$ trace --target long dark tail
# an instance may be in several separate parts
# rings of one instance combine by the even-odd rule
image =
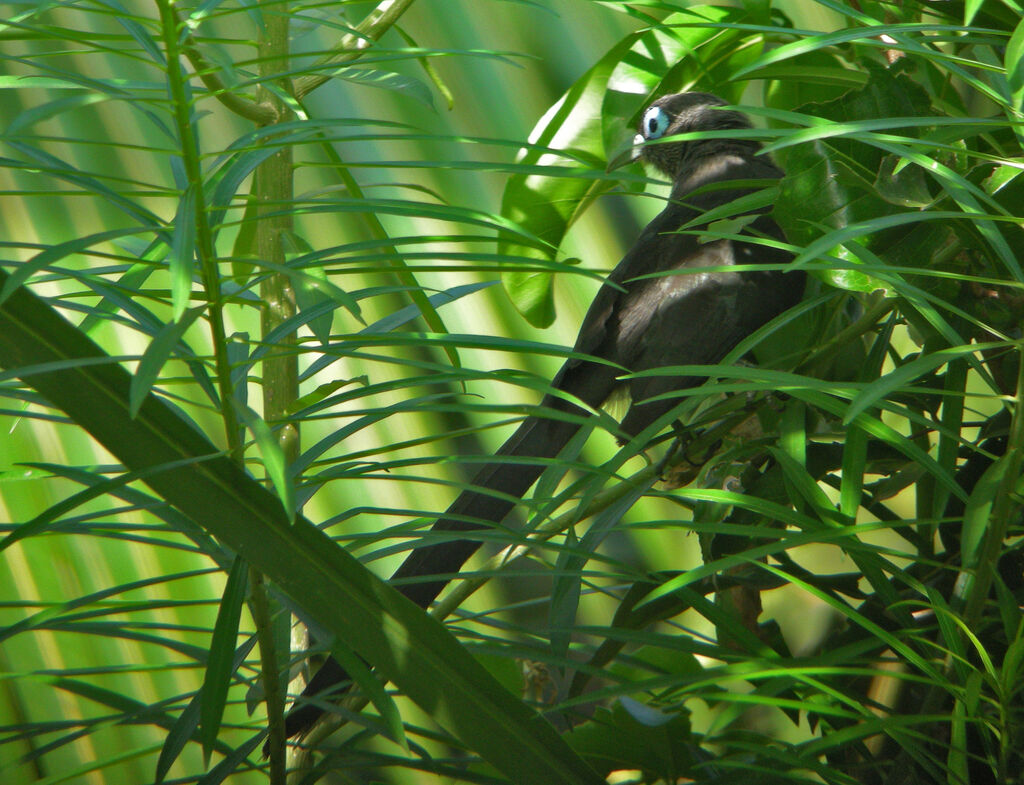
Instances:
[[[426,537],[429,541],[432,535],[476,531],[501,522],[544,471],[545,463],[512,463],[497,461],[483,466],[473,480],[472,487],[460,494],[443,516],[434,523]],[[474,539],[451,539],[446,535],[435,542],[418,547],[410,553],[392,577],[392,581],[404,581],[396,588],[419,606],[427,608],[482,543]],[[571,419],[527,418],[496,453],[496,457],[508,457],[548,459],[555,458],[580,427],[581,410],[562,400],[547,397],[541,407],[576,413],[566,415]],[[333,687],[349,680],[346,671],[331,657],[316,673],[303,692],[303,696],[325,696]],[[324,711],[317,706],[300,700],[286,717],[286,735],[290,737],[308,729]]]

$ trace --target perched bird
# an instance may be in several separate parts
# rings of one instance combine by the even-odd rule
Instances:
[[[683,133],[751,128],[745,115],[720,108],[726,102],[708,93],[690,92],[661,97],[644,111],[635,144],[639,156],[673,181],[668,205],[647,227],[598,292],[584,319],[574,351],[611,362],[607,364],[575,358],[566,361],[551,386],[597,409],[622,385],[628,385],[631,405],[620,426],[625,435],[635,435],[671,409],[676,401],[644,402],[655,395],[700,385],[704,378],[660,376],[621,381],[622,367],[634,372],[674,365],[715,364],[744,338],[800,300],[803,290],[803,273],[778,269],[792,259],[789,253],[755,242],[701,238],[680,228],[701,229],[700,215],[753,191],[750,181],[779,179],[783,173],[766,156],[757,154],[761,144],[749,139],[713,137],[651,143]],[[571,414],[569,418],[530,416],[476,475],[472,489],[463,492],[431,529],[431,534],[472,531],[499,524],[542,473],[545,463],[503,462],[504,457],[549,459],[555,457],[577,431],[585,411],[565,398],[548,394],[540,409]],[[430,543],[416,548],[394,574],[401,592],[425,609],[479,546],[478,540],[428,539]],[[313,677],[303,695],[322,695],[347,678],[344,669],[330,658]],[[307,730],[323,711],[316,705],[299,702],[286,718],[287,736]],[[784,240],[781,230],[768,215],[752,216],[746,230],[751,236]],[[719,268],[734,265],[765,265],[769,270],[700,272],[700,268]]]

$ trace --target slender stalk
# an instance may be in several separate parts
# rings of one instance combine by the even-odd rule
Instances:
[[[255,193],[257,204],[256,250],[258,258],[279,266],[285,263],[284,237],[294,226],[292,215],[281,207],[289,204],[293,197],[293,157],[291,147],[284,146],[260,165],[255,173]],[[281,689],[280,670],[272,627],[270,605],[262,578],[252,571],[254,621],[258,630],[262,663],[262,678],[267,706],[268,728],[268,748],[272,783],[286,783],[287,764],[284,720],[285,695]],[[295,351],[296,333],[290,333],[278,342],[282,351],[269,353],[262,363],[263,418],[271,423],[281,422],[298,396],[298,357]],[[284,0],[275,0],[264,13],[265,31],[259,45],[259,75],[264,82],[276,81],[279,88],[287,92],[291,85],[276,76],[287,70],[289,54],[288,3]],[[261,332],[264,337],[297,312],[295,293],[288,275],[277,273],[261,282]],[[293,463],[299,455],[299,433],[296,425],[288,421],[276,433],[286,462]],[[258,96],[260,104],[273,107],[273,123],[293,119],[289,107],[273,92],[261,86]]]
[[[287,781],[287,757],[283,718],[285,699],[281,689],[280,666],[274,633],[271,607],[263,576],[256,568],[249,566],[250,590],[249,608],[254,620],[261,659],[261,680],[267,705],[268,727],[268,741],[267,746],[270,768],[270,782],[274,785],[284,785]]]
[[[383,0],[364,19],[356,28],[354,32],[343,37],[335,48],[335,52],[317,62],[317,68],[324,69],[330,66],[351,62],[359,58],[372,41],[376,41],[389,29],[390,29],[415,0]],[[306,95],[330,79],[329,72],[300,78],[296,80],[294,95],[300,100]]]
[[[180,60],[184,53],[179,45],[179,23],[170,0],[158,0],[168,59],[168,78],[175,110],[175,119],[181,143],[183,163],[189,182],[195,185],[196,252],[202,281],[209,305],[209,315],[222,415],[231,456],[238,462],[242,462],[242,442],[235,411],[220,286],[220,276],[213,239],[202,194],[202,173],[199,161],[199,147],[192,123],[192,104],[188,100]],[[286,783],[286,760],[283,722],[284,700],[278,676],[280,670],[273,633],[270,605],[262,576],[257,570],[250,568],[250,607],[260,644],[263,683],[268,710],[270,765],[270,781],[276,785]],[[287,10],[281,7],[279,15],[270,15],[266,41],[261,48],[287,56]],[[283,159],[286,170],[285,178],[276,177],[277,169],[259,180],[268,183],[285,181],[286,198],[290,198],[291,157],[287,150],[274,155],[271,164]],[[263,232],[275,238],[280,249],[280,232],[275,224],[289,217],[277,217],[260,223],[275,223]],[[281,68],[281,61],[267,57],[262,63],[265,68]],[[288,398],[279,392],[274,399],[278,406],[288,406]],[[290,376],[297,398],[297,368]],[[267,257],[277,261],[283,260],[283,252]],[[294,449],[285,453],[293,461],[297,454]],[[280,195],[272,192],[265,200],[277,199]],[[260,115],[269,121],[277,115]],[[290,313],[294,314],[294,300],[292,296]],[[275,420],[280,411],[267,416]],[[289,378],[287,369],[282,376]]]
[[[232,403],[233,396],[217,259],[202,188],[203,178],[199,155],[199,147],[193,124],[192,104],[188,97],[184,75],[180,63],[181,54],[177,19],[170,0],[157,0],[167,52],[167,64],[168,82],[175,113],[174,118],[181,146],[181,156],[188,183],[194,188],[194,218],[196,230],[195,250],[202,282],[208,304],[208,313],[218,389],[221,400],[220,407],[230,453],[235,460],[241,460],[241,444],[236,413]]]
[[[265,124],[273,122],[276,116],[275,108],[269,103],[249,100],[231,91],[218,76],[214,67],[206,59],[196,45],[192,36],[187,36],[183,42],[182,49],[193,68],[196,75],[214,98],[232,112],[258,124]]]
[[[279,266],[285,264],[284,235],[294,229],[292,214],[279,208],[293,199],[293,150],[284,146],[256,169],[254,193],[257,203],[256,251],[258,258]],[[285,697],[280,688],[280,669],[272,627],[272,612],[262,577],[254,568],[249,576],[252,595],[250,606],[260,645],[263,684],[267,706],[270,779],[274,784],[287,782],[286,740],[283,721]],[[298,398],[298,354],[291,350],[297,340],[294,332],[277,341],[282,350],[265,357],[262,370],[263,416],[270,423],[284,422],[293,402]],[[293,113],[277,94],[261,86],[254,104],[228,93],[201,53],[189,40],[184,50],[206,87],[228,108],[264,127],[293,119]],[[262,83],[273,81],[288,94],[300,95],[277,76],[288,69],[288,0],[274,1],[265,16],[265,34],[259,45],[259,73]],[[327,62],[346,62],[357,58],[369,40],[375,40],[395,22],[413,0],[383,1],[360,25],[361,36],[347,36],[341,43],[342,51],[327,58]],[[261,333],[265,337],[297,312],[296,296],[289,276],[275,273],[261,283]],[[288,463],[294,462],[299,454],[300,440],[297,425],[286,421],[278,430],[278,442]],[[306,78],[302,95],[324,83],[329,76]]]
[[[178,20],[169,0],[158,0],[168,60],[168,78],[175,110],[175,119],[181,143],[183,163],[189,183],[194,186],[195,198],[196,254],[209,309],[209,317],[222,415],[231,456],[238,462],[242,462],[242,444],[234,404],[220,286],[220,275],[211,231],[203,198],[202,173],[199,161],[199,147],[192,123],[192,103],[188,101],[180,60],[182,53],[179,47]],[[286,781],[286,759],[284,749],[283,712],[284,698],[279,687],[279,669],[274,642],[269,602],[261,574],[250,567],[250,606],[260,644],[264,687],[270,720],[271,782],[280,785]]]

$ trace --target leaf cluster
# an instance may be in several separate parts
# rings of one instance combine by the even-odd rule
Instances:
[[[59,782],[93,775],[112,782],[329,781],[883,783],[1015,783],[1024,769],[1024,592],[1021,513],[1024,142],[1024,27],[1017,2],[772,3],[587,2],[561,21],[550,2],[499,2],[457,16],[442,2],[70,0],[10,4],[0,27],[0,222],[0,414],[6,434],[0,476],[2,575],[0,770],[20,781]],[[690,88],[718,94],[755,118],[757,137],[788,174],[748,202],[727,206],[703,236],[735,236],[750,208],[770,206],[810,284],[801,304],[750,337],[719,365],[651,370],[703,378],[660,424],[621,446],[604,412],[549,468],[509,522],[479,534],[489,548],[426,615],[376,576],[428,536],[425,529],[515,421],[530,414],[572,341],[578,310],[668,191],[638,168],[607,171],[626,154],[637,118],[653,97]],[[310,654],[292,640],[292,613],[312,629],[314,658],[330,650],[355,682],[328,729],[285,757],[280,717]]]

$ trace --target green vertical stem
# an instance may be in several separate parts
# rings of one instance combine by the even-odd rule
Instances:
[[[193,118],[193,110],[181,65],[180,25],[170,0],[158,0],[164,40],[167,48],[168,82],[175,111],[175,121],[180,141],[183,166],[189,183],[195,188],[196,257],[206,297],[222,416],[231,455],[236,462],[243,462],[243,446],[236,413],[221,294],[219,265],[203,193],[203,176]],[[271,784],[282,785],[286,784],[286,764],[283,719],[284,699],[278,677],[279,667],[274,640],[270,605],[261,573],[250,567],[250,605],[260,645],[263,681],[268,710]],[[287,52],[287,18],[282,7],[280,15],[271,16],[272,23],[268,25],[268,43],[271,39],[270,28],[278,34],[273,40]],[[284,156],[287,164],[286,188],[290,197],[290,154],[286,152],[275,155],[272,162]],[[263,63],[266,68],[287,67],[285,62],[269,60]],[[289,403],[279,394],[280,407]],[[265,415],[270,421],[280,415],[274,413]],[[297,392],[297,371],[292,376]],[[285,451],[291,461],[296,453]],[[267,258],[279,261],[280,255]],[[280,238],[275,226],[273,235]],[[267,199],[279,198],[276,193]],[[273,181],[268,175],[263,181]]]
[[[193,118],[193,108],[186,86],[186,79],[181,66],[181,55],[179,23],[170,0],[157,0],[167,57],[167,78],[175,113],[174,120],[181,147],[180,154],[188,182],[195,190],[194,218],[196,235],[195,252],[201,279],[208,305],[208,317],[211,333],[217,382],[221,403],[220,407],[230,453],[235,460],[241,460],[241,446],[236,413],[232,403],[233,399],[230,362],[228,358],[218,264],[213,237],[203,194],[203,176]]]
[[[279,266],[285,264],[284,235],[293,229],[293,218],[286,208],[293,198],[293,159],[291,147],[284,146],[257,168],[255,175],[255,192],[258,208],[256,250],[258,259]],[[274,784],[286,782],[286,741],[283,722],[285,698],[281,680],[270,605],[261,576],[254,569],[251,574],[253,590],[252,608],[262,658],[262,679],[267,705],[270,778]],[[292,404],[298,397],[298,360],[295,352],[296,334],[292,333],[278,340],[279,351],[270,351],[262,363],[263,416],[268,423],[279,424],[286,419]],[[275,76],[288,70],[289,55],[288,4],[285,0],[264,3],[265,32],[259,46],[259,76],[265,81],[274,80],[278,89],[290,91],[290,83]],[[276,273],[261,282],[261,333],[264,337],[297,312],[295,294],[288,275]],[[288,422],[280,425],[277,436],[286,461],[293,464],[299,453],[299,434],[296,424]],[[258,100],[273,107],[277,123],[293,119],[292,113],[274,91],[261,87]]]

